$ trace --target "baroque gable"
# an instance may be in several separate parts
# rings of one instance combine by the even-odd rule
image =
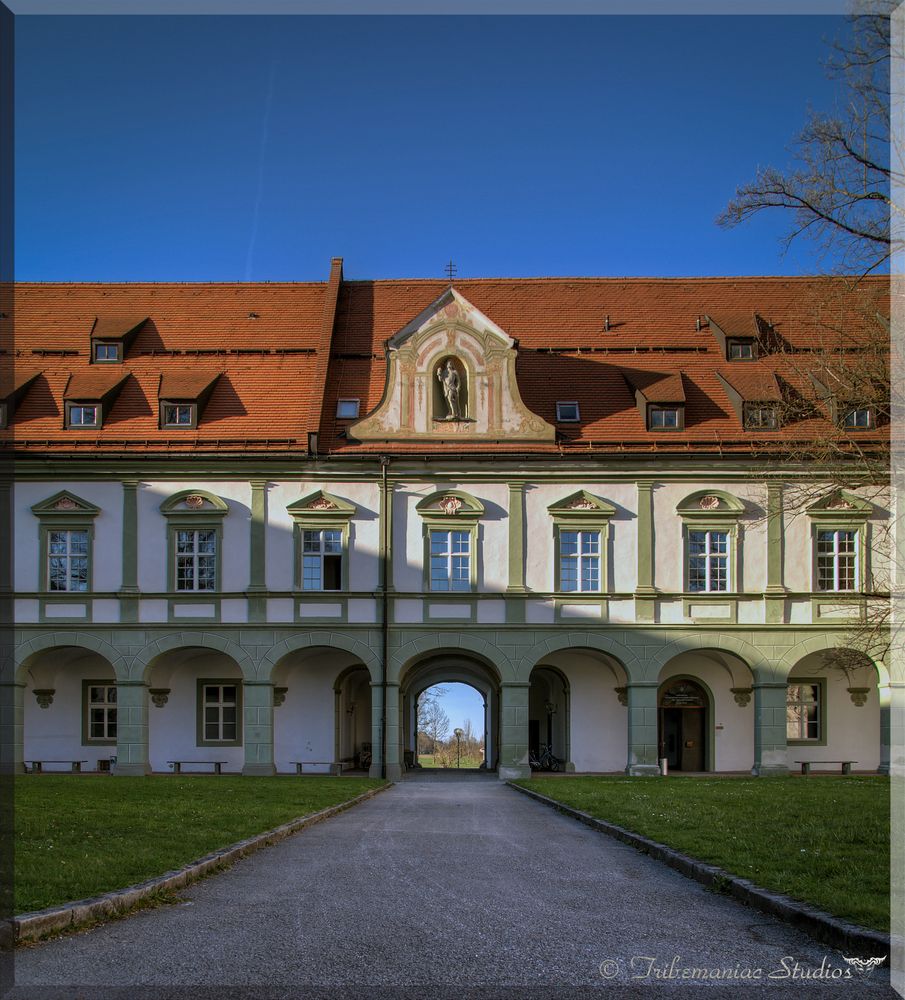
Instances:
[[[452,287],[387,341],[387,377],[383,397],[376,409],[348,429],[349,438],[361,441],[451,440],[551,442],[555,439],[555,428],[527,408],[521,398],[516,377],[517,342]]]

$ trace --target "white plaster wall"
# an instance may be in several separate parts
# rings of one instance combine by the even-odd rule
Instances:
[[[29,671],[24,699],[24,760],[42,759],[85,760],[84,769],[95,770],[98,759],[108,759],[117,752],[115,745],[84,744],[82,740],[82,685],[85,680],[114,681],[114,673],[111,666],[100,656],[70,649],[49,651],[39,658]],[[55,690],[52,704],[46,709],[39,708],[33,693],[35,688]],[[66,765],[60,770],[69,770]]]
[[[20,591],[37,591],[43,589],[39,564],[39,520],[30,509],[34,504],[47,499],[64,489],[100,508],[100,513],[93,519],[94,533],[91,589],[98,591],[114,591],[120,587],[122,572],[122,489],[119,483],[54,481],[16,483],[11,496],[14,522],[14,588]]]
[[[699,680],[710,689],[713,699],[713,715],[706,737],[707,742],[714,740],[714,770],[719,771],[750,771],[754,760],[754,700],[753,693],[747,706],[742,707],[737,704],[731,692],[731,687],[750,688],[753,682],[750,672],[737,658],[722,654],[696,651],[678,655],[665,666],[659,677],[661,684],[673,676],[686,675]]]
[[[171,688],[166,706],[159,707],[149,703],[149,754],[152,771],[172,773],[167,760],[181,760],[186,761],[217,760],[226,761],[225,771],[240,771],[244,763],[244,747],[197,746],[197,683],[199,679],[212,680],[229,679],[241,684],[241,673],[235,662],[219,653],[183,651],[163,658],[152,669],[149,688]],[[198,770],[213,770],[207,767]]]

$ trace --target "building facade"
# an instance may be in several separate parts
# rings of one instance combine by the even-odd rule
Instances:
[[[884,591],[886,510],[874,487],[808,460],[807,443],[834,435],[869,452],[885,439],[882,408],[847,379],[828,389],[816,366],[814,302],[823,285],[801,279],[515,279],[348,282],[337,258],[325,283],[260,285],[21,285],[16,289],[12,379],[2,397],[5,444],[14,454],[15,655],[3,676],[13,713],[14,765],[98,768],[131,775],[220,765],[249,775],[358,768],[396,778],[415,760],[418,694],[437,682],[468,682],[484,696],[487,764],[505,778],[529,774],[528,752],[546,744],[574,771],[656,773],[662,757],[677,770],[780,774],[802,761],[853,761],[857,770],[885,772],[889,765],[889,678],[882,659],[862,653],[836,658]],[[865,308],[882,308],[885,285],[880,280],[846,293],[841,314],[854,337]]]

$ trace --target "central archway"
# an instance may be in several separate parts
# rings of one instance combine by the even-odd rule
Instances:
[[[496,770],[499,761],[500,707],[500,678],[494,666],[473,654],[440,650],[407,664],[400,678],[399,696],[400,700],[400,758],[408,769],[417,763],[417,708],[419,696],[428,689],[441,684],[458,683],[465,684],[475,689],[483,699],[483,738],[485,753],[483,771]]]

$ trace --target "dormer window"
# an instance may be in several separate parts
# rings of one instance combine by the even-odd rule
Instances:
[[[744,404],[744,429],[762,429],[771,430],[776,429],[778,422],[776,404],[749,402]]]
[[[122,359],[122,346],[120,342],[94,342],[94,361],[98,363],[119,363]]]
[[[182,428],[193,428],[197,425],[196,414],[196,407],[194,403],[166,403],[162,403],[162,421],[163,427]]]
[[[580,422],[580,415],[579,404],[575,401],[557,401],[556,406],[556,418],[557,422]]]
[[[68,428],[100,428],[100,404],[68,403],[66,411],[66,420]]]
[[[727,342],[727,360],[755,360],[756,356],[754,341],[749,339],[729,339]]]
[[[842,423],[843,429],[852,430],[858,430],[871,429],[874,425],[874,421],[872,408],[863,406],[855,406],[849,404],[841,407],[843,415]]]
[[[358,419],[360,407],[360,400],[356,398],[344,398],[337,401],[336,417],[339,419]]]
[[[648,430],[666,430],[670,431],[682,429],[684,424],[684,407],[664,405],[648,405]]]

